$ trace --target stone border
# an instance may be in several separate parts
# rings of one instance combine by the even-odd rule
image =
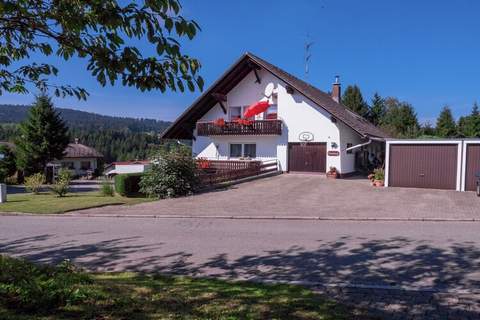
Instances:
[[[176,215],[122,214],[100,214],[82,213],[83,210],[76,210],[65,213],[48,214],[34,213],[10,212],[0,212],[0,216],[24,216],[47,217],[92,217],[115,218],[140,218],[163,219],[213,219],[236,220],[288,220],[311,221],[350,221],[365,222],[384,221],[407,222],[480,222],[480,218],[412,218],[406,218],[378,217],[374,218],[364,217],[330,217],[308,216],[257,216],[213,215]],[[83,209],[86,210],[93,208]]]

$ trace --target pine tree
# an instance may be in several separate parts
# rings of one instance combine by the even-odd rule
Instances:
[[[39,172],[43,172],[47,163],[55,159],[61,159],[69,142],[69,138],[67,134],[68,129],[59,115],[56,111],[50,98],[45,95],[41,95],[36,98],[35,104],[30,108],[28,116],[26,120],[20,124],[19,128],[20,134],[16,142],[17,150],[17,166],[24,171],[25,176]]]
[[[359,87],[356,85],[352,86],[348,86],[345,91],[342,98],[342,104],[349,108],[351,110],[364,117],[368,116],[368,105],[364,100]]]
[[[371,106],[369,109],[368,115],[368,119],[375,125],[379,125],[382,121],[384,117],[386,112],[386,108],[384,99],[377,93],[375,93],[373,97]]]
[[[437,136],[445,138],[449,137],[453,137],[457,135],[457,128],[450,109],[447,105],[442,110],[437,120],[436,128],[436,132]]]

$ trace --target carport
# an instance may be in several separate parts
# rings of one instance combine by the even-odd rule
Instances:
[[[387,140],[386,145],[386,152],[385,185],[391,187],[401,187],[426,188],[463,191],[467,190],[470,191],[475,189],[476,181],[475,174],[480,171],[480,139],[471,140],[457,139],[450,139],[432,140]]]

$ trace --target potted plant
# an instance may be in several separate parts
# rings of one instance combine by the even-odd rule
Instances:
[[[378,187],[383,187],[384,185],[384,175],[385,177],[384,169],[382,168],[376,168],[378,169],[374,169],[374,171],[373,186]]]
[[[327,175],[327,178],[333,179],[337,179],[339,174],[338,173],[337,169],[335,168],[337,167],[331,166],[329,169],[329,170],[326,175]]]

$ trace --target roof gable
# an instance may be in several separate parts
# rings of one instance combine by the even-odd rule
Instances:
[[[293,88],[301,94],[325,110],[336,119],[342,122],[362,136],[368,136],[382,138],[388,137],[385,133],[365,119],[334,100],[326,93],[299,79],[276,66],[250,53],[246,53],[236,62],[213,84],[208,89],[162,134],[161,138],[191,139],[196,122],[218,102],[214,95],[225,95],[231,90],[248,74],[253,70],[263,68]]]

